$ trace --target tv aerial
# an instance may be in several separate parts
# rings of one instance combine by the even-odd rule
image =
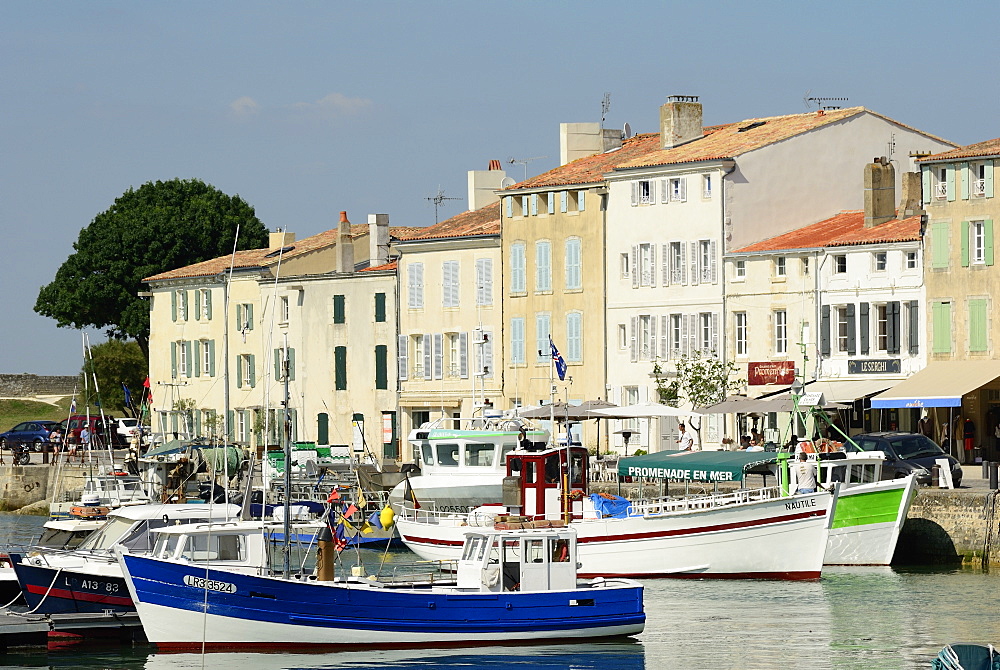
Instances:
[[[632,137],[632,131],[630,123],[625,122],[623,128],[622,139],[628,139]]]
[[[508,164],[521,164],[524,168],[524,179],[526,180],[527,176],[526,175],[527,164],[533,161],[548,158],[547,156],[541,156],[539,157],[534,157],[522,159],[516,159],[512,157],[508,159]]]
[[[438,223],[438,211],[440,206],[447,200],[461,200],[461,198],[445,196],[444,192],[439,184],[437,193],[433,196],[424,198],[434,203],[435,211],[435,224]]]
[[[610,92],[605,92],[602,99],[601,108],[601,128],[604,129],[604,124],[607,114],[610,109],[611,103],[611,96]]]
[[[845,102],[850,99],[846,97],[818,97],[810,96],[811,90],[806,92],[803,98],[803,102],[807,108],[810,108],[812,104],[816,104],[818,109],[831,110],[839,109],[842,107],[838,105],[831,105],[825,104],[831,102]]]

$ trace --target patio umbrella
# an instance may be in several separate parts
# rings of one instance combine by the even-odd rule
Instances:
[[[703,416],[705,411],[697,411],[690,409],[682,409],[658,403],[645,402],[636,404],[613,408],[594,410],[589,415],[617,419],[640,418],[671,417]]]
[[[519,412],[518,415],[525,418],[548,419],[554,415],[557,420],[567,418],[568,413],[573,407],[564,402],[557,402]]]
[[[704,407],[698,409],[705,414],[749,413],[759,411],[760,403],[767,402],[739,395],[732,395],[720,402]]]
[[[597,410],[604,409],[617,408],[618,406],[613,403],[604,400],[598,399],[596,400],[589,400],[577,405],[569,407],[565,415],[572,419],[580,420],[606,418],[594,413]]]

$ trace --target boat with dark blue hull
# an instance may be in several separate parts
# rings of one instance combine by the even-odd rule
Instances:
[[[568,528],[509,531],[478,528],[468,534],[462,557],[451,576],[411,574],[404,578],[372,578],[355,569],[350,577],[336,577],[333,572],[334,542],[321,539],[316,574],[275,575],[261,569],[258,558],[264,555],[259,525],[249,524],[174,527],[157,533],[157,543],[150,555],[120,554],[127,582],[148,640],[164,651],[211,650],[318,650],[373,647],[441,647],[581,641],[638,634],[644,628],[643,587],[629,579],[577,580],[576,533]]]

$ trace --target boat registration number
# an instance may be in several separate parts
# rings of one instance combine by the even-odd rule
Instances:
[[[235,584],[215,580],[207,579],[191,575],[185,575],[183,580],[186,586],[227,593],[234,593],[238,590]]]

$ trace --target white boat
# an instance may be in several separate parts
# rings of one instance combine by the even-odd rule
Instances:
[[[501,502],[503,477],[506,473],[506,455],[525,444],[540,449],[544,448],[548,440],[548,432],[530,427],[517,418],[487,417],[470,419],[448,418],[438,420],[411,431],[408,440],[420,457],[420,474],[408,477],[393,489],[389,499],[394,508],[401,507],[409,485],[420,507],[450,513],[464,513],[482,505]],[[459,427],[446,428],[449,423]]]
[[[567,519],[579,535],[581,575],[790,579],[819,579],[839,488],[809,494],[783,495],[779,487],[745,489],[723,494],[709,494],[679,498],[665,497],[633,502],[617,499],[617,511],[604,504],[605,494],[587,495],[587,451],[580,447],[546,449],[540,452],[517,451],[509,454],[504,488],[507,516],[499,514],[499,508],[484,508],[468,514],[444,513],[403,505],[396,521],[401,538],[410,549],[427,560],[454,559],[462,544],[462,536],[471,524],[537,527]]]
[[[334,564],[335,549],[329,532],[321,542],[316,575],[307,572],[277,576],[267,570],[268,543],[259,523],[178,526],[160,531],[151,555],[137,556],[122,550],[121,563],[147,639],[161,651],[295,650],[460,646],[600,639],[638,634],[644,628],[643,586],[629,579],[602,579],[581,583],[577,578],[576,533],[570,528],[523,531],[467,528],[455,576],[421,573],[380,579],[353,568],[351,577],[335,577]]]

